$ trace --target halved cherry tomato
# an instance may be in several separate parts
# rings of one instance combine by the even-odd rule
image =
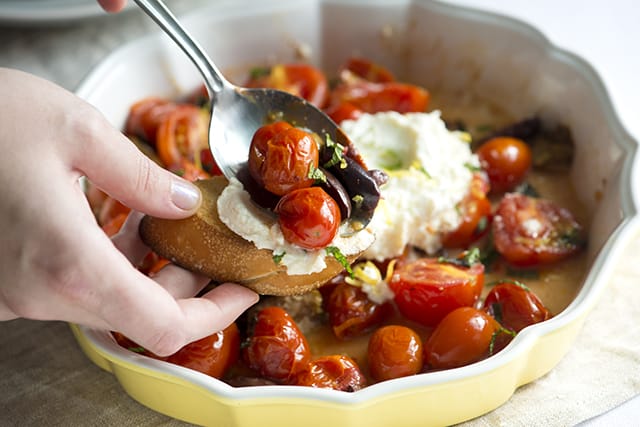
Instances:
[[[123,204],[119,201],[113,198],[109,197],[104,200],[104,201],[98,214],[98,223],[101,225],[105,225],[113,219],[122,214],[128,215],[131,209]]]
[[[282,122],[276,122],[258,130],[254,136],[250,147],[249,164],[249,171],[257,183],[272,193],[278,195],[283,195],[293,190],[311,186],[316,181],[310,175],[311,171],[317,169],[319,161],[319,151],[316,141],[310,133],[298,128],[288,127]]]
[[[389,284],[395,295],[394,300],[401,313],[406,317],[427,326],[434,326],[451,311],[457,308],[465,306],[473,306],[479,298],[484,282],[484,266],[480,263],[473,264],[469,267],[441,261],[435,258],[423,258],[399,265],[395,270]]]
[[[353,104],[348,102],[343,102],[330,107],[325,111],[328,116],[335,122],[338,124],[345,120],[355,120],[363,114],[363,111],[357,107]]]
[[[521,284],[506,281],[502,281],[495,285],[486,296],[483,306],[484,310],[493,317],[505,328],[517,333],[528,326],[551,318],[551,313],[544,305],[540,299],[530,290]]]
[[[489,355],[489,351],[494,334],[500,333],[500,326],[497,321],[485,312],[472,307],[461,307],[451,312],[441,320],[425,343],[425,364],[432,369],[448,369],[463,366],[481,360]]]
[[[224,376],[225,372],[238,360],[240,349],[240,336],[238,328],[235,323],[233,323],[223,330],[186,345],[177,352],[167,358],[168,362],[195,370],[216,378],[220,378]]]
[[[298,373],[307,366],[311,357],[310,349],[306,339],[295,322],[287,312],[279,307],[272,306],[264,308],[258,313],[252,335],[247,339],[246,344],[243,348],[243,357],[248,366],[266,378],[285,383],[292,383]]]
[[[158,156],[162,162],[168,169],[178,168],[182,159],[186,159],[193,163],[200,161],[199,157],[202,150],[208,148],[207,123],[207,119],[199,108],[189,104],[180,104],[164,118],[157,130],[156,145]]]
[[[201,159],[202,169],[210,175],[213,176],[219,176],[223,174],[216,162],[210,149],[206,148],[201,150],[200,157]]]
[[[331,105],[338,105],[346,102],[367,113],[373,113],[389,111],[394,111],[402,113],[413,112],[425,112],[429,102],[430,96],[429,92],[419,86],[395,82],[385,83],[373,83],[364,81],[360,81],[352,84],[344,84],[339,86],[333,91]]]
[[[155,146],[157,132],[158,128],[167,115],[175,109],[177,104],[164,98],[150,97],[141,100],[132,105],[130,108],[124,130],[126,134],[135,136],[143,139],[153,146]]]
[[[334,287],[325,304],[325,310],[329,316],[329,322],[336,337],[340,339],[349,339],[364,333],[379,325],[391,311],[389,304],[376,304],[369,299],[366,293],[359,288],[343,282]]]
[[[342,76],[346,71],[358,77],[371,82],[382,83],[393,82],[395,79],[393,75],[389,70],[382,66],[367,59],[356,57],[350,57],[347,61],[340,69],[339,74]]]
[[[108,237],[112,237],[119,232],[122,227],[128,216],[128,213],[120,213],[110,219],[105,223],[101,227],[102,229]]]
[[[502,199],[495,214],[492,227],[495,246],[497,251],[510,263],[517,266],[526,267],[551,263],[564,259],[580,250],[584,246],[583,229],[570,212],[549,200],[539,199],[516,193],[505,194]]]
[[[299,63],[290,63],[288,64],[279,64],[270,68],[254,70],[253,74],[250,79],[246,82],[245,86],[253,88],[260,87],[273,88],[285,91],[305,99],[319,108],[324,108],[328,97],[329,87],[327,79],[323,72],[309,64]]]
[[[147,276],[152,277],[156,274],[165,266],[171,262],[167,259],[163,258],[154,252],[149,252],[138,267],[138,270]]]
[[[489,229],[489,223],[492,207],[490,202],[487,197],[488,185],[484,177],[479,174],[474,174],[472,180],[469,193],[465,197],[457,206],[462,218],[461,222],[457,229],[443,236],[443,246],[449,248],[465,248],[485,234]]]
[[[292,191],[281,198],[275,209],[280,227],[285,239],[289,242],[307,249],[318,249],[328,246],[336,235],[340,226],[341,216],[337,203],[320,187],[309,187]]]
[[[421,371],[423,364],[423,347],[421,338],[415,331],[408,327],[399,325],[388,325],[376,330],[370,338],[368,346],[368,364],[371,376],[377,381],[382,381],[416,374]]]
[[[531,150],[525,142],[517,138],[511,137],[495,137],[482,144],[477,151],[483,169],[487,172],[491,186],[491,190],[497,192],[504,192],[512,189],[524,179],[532,164],[532,157]]]
[[[307,386],[319,388],[326,388],[349,392],[360,390],[366,386],[366,379],[355,361],[346,355],[333,355],[329,356],[323,356],[310,362],[306,367],[297,374],[295,382],[296,385]]]

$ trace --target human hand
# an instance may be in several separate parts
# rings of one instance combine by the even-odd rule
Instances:
[[[79,183],[79,178],[84,175],[95,185],[133,209],[159,217],[178,218],[190,216],[200,204],[200,194],[195,186],[156,165],[139,152],[131,142],[113,127],[91,106],[63,89],[36,77],[17,71],[0,68],[0,151],[0,182],[4,183],[0,191],[0,231],[3,255],[0,259],[0,321],[21,317],[44,320],[60,320],[119,331],[157,355],[169,355],[186,344],[227,326],[243,311],[257,301],[257,295],[244,287],[231,284],[221,285],[199,298],[192,298],[206,285],[207,280],[172,265],[166,267],[151,280],[132,266],[149,251],[138,238],[137,229],[140,215],[132,214],[119,234],[110,240],[98,226]]]

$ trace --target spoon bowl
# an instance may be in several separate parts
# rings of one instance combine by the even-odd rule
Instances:
[[[335,123],[322,111],[304,99],[284,91],[265,88],[243,88],[234,85],[227,80],[200,46],[187,32],[161,0],[135,0],[138,6],[168,34],[192,61],[201,74],[210,97],[211,120],[209,126],[209,147],[218,166],[227,179],[236,178],[241,175],[247,163],[250,143],[254,133],[261,126],[274,120],[284,120],[296,127],[300,127],[316,133],[325,141],[329,138],[345,147],[349,146],[348,138]]]

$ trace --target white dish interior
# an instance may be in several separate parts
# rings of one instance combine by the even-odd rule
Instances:
[[[593,213],[588,246],[591,268],[577,296],[567,309],[549,321],[525,329],[505,350],[486,360],[470,366],[379,383],[351,394],[316,389],[280,386],[268,388],[269,397],[296,398],[304,397],[352,404],[390,393],[472,376],[498,368],[529,349],[539,337],[551,333],[587,313],[605,287],[615,259],[637,227],[638,175],[636,144],[619,123],[600,79],[590,66],[580,59],[551,45],[538,31],[523,23],[504,17],[451,6],[432,1],[283,0],[276,2],[228,1],[186,17],[183,21],[229,78],[237,79],[252,65],[299,59],[300,52],[307,52],[311,61],[328,71],[335,70],[349,55],[358,54],[387,66],[401,78],[421,85],[493,97],[518,117],[534,114],[568,125],[577,144],[572,176],[580,201]],[[197,72],[172,43],[162,35],[154,35],[125,46],[106,59],[82,84],[77,92],[104,113],[115,126],[122,127],[130,105],[141,98],[152,95],[173,96],[195,88],[201,82]],[[239,399],[265,396],[265,387],[234,388],[197,372],[141,357],[118,347],[106,332],[82,329],[96,346],[110,355],[159,371],[184,378],[219,395]]]

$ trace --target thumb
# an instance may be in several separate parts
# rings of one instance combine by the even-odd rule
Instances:
[[[84,149],[77,151],[74,155],[73,165],[84,174],[98,187],[114,198],[133,209],[151,215],[170,219],[187,217],[193,214],[200,205],[202,196],[199,189],[192,183],[162,168],[148,158],[123,134],[111,126],[99,112],[94,109],[95,120],[86,120],[83,145]]]

